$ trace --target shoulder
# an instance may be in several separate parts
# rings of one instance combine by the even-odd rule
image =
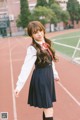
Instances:
[[[33,53],[31,54],[35,53],[35,55],[37,51],[36,50],[33,45],[29,45],[27,49],[27,53]]]

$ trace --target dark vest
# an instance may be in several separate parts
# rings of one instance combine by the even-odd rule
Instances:
[[[37,54],[37,59],[35,63],[35,66],[39,68],[41,68],[45,67],[50,64],[52,64],[52,58],[48,51],[47,50],[47,49],[43,50],[40,50],[40,53]]]

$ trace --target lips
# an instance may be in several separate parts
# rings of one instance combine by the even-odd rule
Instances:
[[[38,36],[39,39],[43,38],[41,37],[43,36]]]

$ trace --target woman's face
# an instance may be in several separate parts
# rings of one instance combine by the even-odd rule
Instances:
[[[43,41],[44,39],[44,32],[42,30],[38,30],[38,31],[33,33],[32,36],[34,40],[39,41]]]

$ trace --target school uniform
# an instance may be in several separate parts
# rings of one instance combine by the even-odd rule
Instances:
[[[55,88],[54,80],[58,75],[58,74],[55,68],[54,62],[52,60],[51,56],[46,48],[45,50],[44,48],[44,52],[42,54],[41,52],[39,57],[41,57],[41,62],[38,62],[37,54],[37,50],[33,47],[35,46],[30,45],[27,49],[27,54],[25,58],[24,64],[23,64],[19,77],[18,75],[18,80],[16,86],[17,84],[16,88],[19,92],[23,87],[28,78],[31,71],[34,65],[35,65],[31,79],[30,86],[29,90],[28,103],[31,106],[42,108],[49,108],[53,106],[53,104],[52,103],[56,101],[56,97]],[[43,58],[44,54],[47,54],[47,58]],[[44,41],[40,42],[36,42],[41,45]],[[43,59],[45,59],[45,63],[44,61]]]

